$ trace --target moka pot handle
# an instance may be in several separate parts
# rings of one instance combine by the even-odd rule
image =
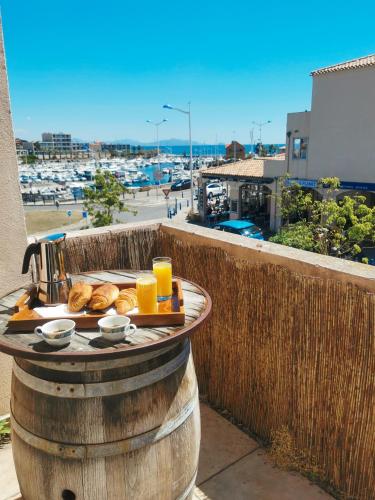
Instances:
[[[30,243],[26,249],[23,261],[22,270],[22,274],[24,274],[28,273],[30,262],[32,255],[39,255],[41,246],[40,242],[36,242],[38,243]]]

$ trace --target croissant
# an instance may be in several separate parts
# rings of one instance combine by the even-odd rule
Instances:
[[[120,291],[119,296],[115,303],[116,310],[118,314],[125,314],[133,309],[137,306],[136,289],[132,288],[127,288],[129,289],[124,289]]]
[[[68,300],[68,309],[72,312],[77,312],[81,310],[90,300],[92,295],[92,286],[84,282],[76,282],[70,290]]]
[[[100,310],[105,309],[112,305],[119,296],[119,290],[117,286],[112,284],[105,284],[100,286],[93,291],[92,295],[91,300],[89,304],[89,308],[93,310]]]

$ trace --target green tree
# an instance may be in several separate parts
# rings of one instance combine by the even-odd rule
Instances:
[[[255,154],[256,154],[261,157],[266,157],[267,155],[267,150],[262,143],[257,143],[255,146]]]
[[[23,162],[26,164],[33,164],[37,162],[38,161],[38,157],[34,154],[29,154],[24,158]]]
[[[323,254],[345,258],[352,258],[361,253],[361,246],[367,242],[371,244],[375,243],[375,207],[368,207],[365,203],[366,199],[363,195],[344,196],[342,200],[336,201],[336,192],[340,185],[339,178],[324,178],[319,181],[318,185],[327,189],[328,198],[321,200],[313,200],[311,193],[305,192],[299,184],[295,182],[282,181],[281,196],[279,200],[280,208],[283,219],[283,225],[278,234],[270,238],[271,241]]]
[[[137,212],[126,207],[124,202],[119,198],[128,191],[113,174],[107,171],[97,170],[94,179],[94,183],[92,187],[83,188],[85,197],[84,206],[92,218],[92,223],[94,227],[98,227],[110,225],[114,222],[114,216],[115,212],[131,212],[134,216]]]
[[[313,234],[312,229],[309,224],[301,221],[289,226],[283,227],[281,229],[276,235],[270,238],[270,241],[292,247],[296,248],[310,251],[314,251],[315,249],[314,235]]]
[[[275,154],[277,149],[275,145],[273,144],[271,144],[270,146],[269,144],[268,151],[270,155],[274,155]]]
[[[277,201],[283,221],[283,225],[288,227],[291,222],[306,221],[313,204],[313,198],[311,193],[304,191],[300,185],[294,181],[289,181],[287,176],[280,179],[280,184],[281,194],[277,197]]]

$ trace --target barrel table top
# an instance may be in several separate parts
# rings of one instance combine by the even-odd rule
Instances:
[[[0,299],[0,351],[16,357],[45,361],[63,362],[88,361],[86,362],[120,358],[158,349],[181,340],[195,331],[207,318],[211,311],[211,299],[205,290],[194,283],[181,279],[184,299],[185,313],[185,324],[180,326],[160,327],[155,328],[139,327],[133,336],[122,343],[113,344],[102,338],[98,329],[83,330],[79,329],[68,346],[58,348],[50,346],[32,331],[28,332],[14,332],[7,329],[7,323],[14,311],[14,307],[18,298],[26,291],[24,287]],[[130,271],[115,270],[117,271],[99,271],[72,275],[72,281],[85,281],[93,283],[123,283],[135,281],[135,273]]]

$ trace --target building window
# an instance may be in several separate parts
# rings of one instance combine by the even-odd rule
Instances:
[[[231,200],[231,205],[230,210],[231,212],[236,213],[238,212],[238,201],[236,200]]]
[[[293,159],[301,159],[305,160],[307,159],[308,151],[308,138],[306,137],[304,138],[294,138],[293,141]]]

